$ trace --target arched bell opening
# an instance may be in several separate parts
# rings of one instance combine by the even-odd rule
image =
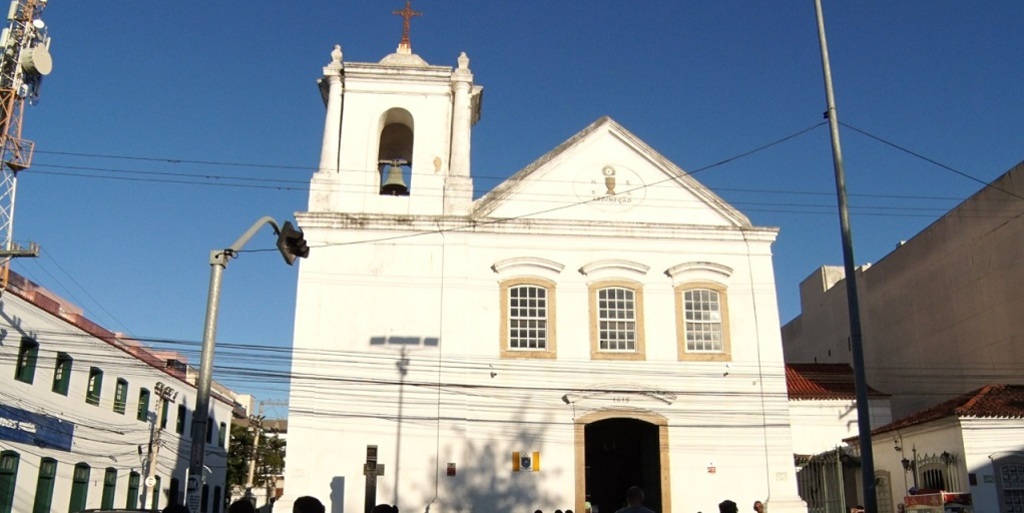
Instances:
[[[388,111],[384,116],[378,151],[378,169],[380,187],[379,191],[381,195],[397,196],[408,196],[411,190],[412,180],[412,162],[414,139],[412,116],[407,110],[395,108]]]

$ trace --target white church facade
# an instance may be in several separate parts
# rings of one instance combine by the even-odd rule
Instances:
[[[274,506],[288,512],[295,497],[313,494],[333,513],[361,513],[368,503],[393,503],[405,512],[522,512],[583,511],[588,500],[596,513],[612,513],[624,503],[626,488],[639,484],[646,492],[645,505],[660,513],[710,511],[727,498],[746,508],[755,500],[767,501],[772,513],[807,511],[797,493],[771,249],[777,229],[753,226],[746,217],[613,120],[602,117],[483,196],[474,200],[470,164],[471,129],[480,116],[482,95],[463,53],[454,67],[430,65],[412,52],[406,36],[397,52],[376,63],[345,62],[337,46],[320,82],[327,111],[320,167],[312,178],[308,211],[295,214],[312,251],[299,269],[284,497]]]

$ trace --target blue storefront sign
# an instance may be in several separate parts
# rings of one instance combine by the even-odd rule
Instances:
[[[71,451],[75,424],[49,415],[33,412],[8,405],[0,405],[0,439],[19,443],[32,444],[42,448],[48,448],[66,451]]]

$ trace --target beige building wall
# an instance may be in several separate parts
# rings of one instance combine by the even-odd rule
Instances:
[[[1020,163],[875,264],[859,268],[857,277],[862,319],[863,341],[867,378],[871,386],[892,395],[893,419],[990,383],[1024,383],[1018,362],[1024,361],[1024,316],[1024,188],[1024,163]],[[786,362],[851,363],[845,282],[842,267],[820,267],[800,285],[802,313],[781,329]]]

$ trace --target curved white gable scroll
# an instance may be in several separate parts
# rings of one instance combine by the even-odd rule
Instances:
[[[673,279],[673,284],[676,285],[687,282],[705,280],[723,282],[730,277],[733,272],[731,267],[719,263],[694,261],[682,263],[669,268],[664,273]]]
[[[581,267],[579,271],[582,275],[589,276],[608,271],[614,274],[631,273],[639,275],[644,275],[649,271],[650,267],[641,263],[625,260],[612,259],[614,260],[605,260],[589,263]]]
[[[565,268],[564,264],[538,257],[516,257],[495,262],[491,267],[492,271],[498,274],[524,274],[557,275]]]

